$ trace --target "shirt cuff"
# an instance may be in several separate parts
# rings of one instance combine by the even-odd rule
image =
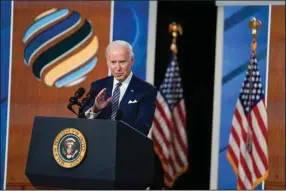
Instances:
[[[95,113],[90,111],[91,109],[92,108],[88,109],[85,113],[85,116],[89,119],[93,119],[97,117],[98,116],[100,112]]]

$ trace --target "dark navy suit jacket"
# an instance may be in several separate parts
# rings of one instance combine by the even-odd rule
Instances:
[[[123,121],[147,136],[151,127],[153,121],[156,105],[157,89],[152,85],[140,79],[133,74],[129,84],[123,97],[120,103],[119,108],[117,112],[116,120],[120,120]],[[107,88],[105,98],[106,99],[112,96],[113,82],[114,76],[110,76],[105,78],[95,81],[91,84],[90,91],[90,96],[91,100],[89,105],[84,108],[84,111],[88,110],[89,108],[93,106],[95,98],[102,89]],[[95,119],[110,119],[112,110],[112,102],[110,102],[99,114]],[[137,103],[127,103],[130,101],[134,102],[136,99]]]

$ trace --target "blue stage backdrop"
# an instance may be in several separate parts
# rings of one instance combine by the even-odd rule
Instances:
[[[135,60],[133,68],[134,74],[140,78],[144,80],[146,79],[146,66],[147,62],[146,61],[147,52],[148,28],[149,1],[115,1],[114,10],[113,36],[113,40],[119,40],[117,39],[128,41],[132,45],[135,56]]]
[[[1,1],[1,161],[0,176],[1,184],[0,188],[3,189],[3,185],[5,168],[5,155],[6,147],[7,117],[8,102],[9,76],[9,60],[10,55],[9,52],[10,48],[11,30],[11,2],[9,1]]]
[[[257,55],[258,64],[264,90],[266,90],[266,79],[267,57],[268,29],[269,6],[226,6],[224,9],[224,32],[223,55],[223,70],[221,104],[220,134],[219,153],[218,185],[217,189],[236,189],[236,177],[234,172],[227,159],[226,154],[232,121],[235,108],[242,84],[244,80],[246,71],[249,61],[251,51],[250,47],[252,36],[251,31],[248,27],[248,23],[252,17],[256,17],[257,19],[261,20],[263,25],[262,30],[259,31],[257,37],[258,42]],[[261,190],[261,184],[256,188]]]

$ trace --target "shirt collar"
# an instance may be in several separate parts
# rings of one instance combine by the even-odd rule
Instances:
[[[130,82],[133,75],[133,74],[132,70],[129,75],[122,83],[123,84],[124,84],[128,85]],[[115,85],[119,82],[115,77],[113,81],[113,85],[115,88]]]

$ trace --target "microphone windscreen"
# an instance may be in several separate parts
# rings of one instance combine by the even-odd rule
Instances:
[[[82,87],[81,87],[76,91],[75,95],[77,98],[81,98],[84,94],[85,93],[85,89]]]

